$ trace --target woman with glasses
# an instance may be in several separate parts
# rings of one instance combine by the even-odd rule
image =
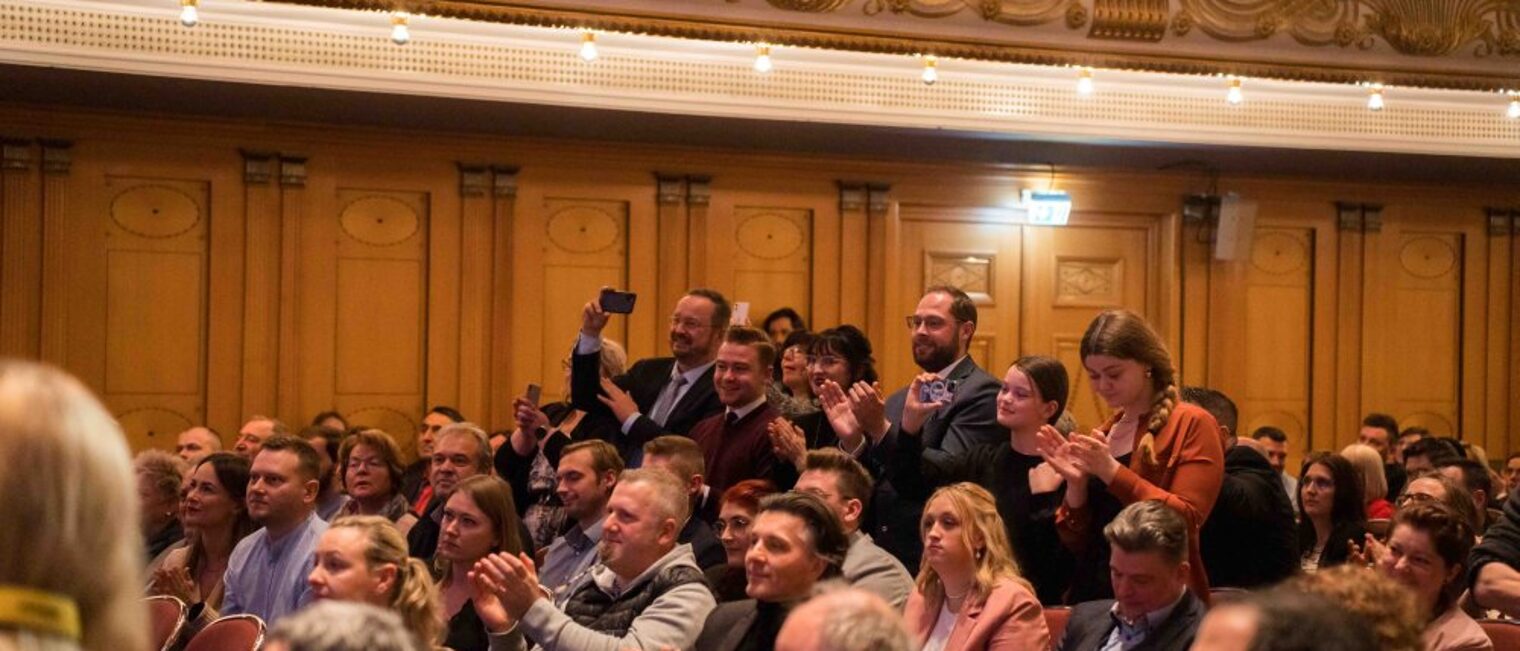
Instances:
[[[860,384],[869,387],[878,381],[870,341],[861,330],[851,325],[843,325],[817,333],[807,349],[806,366],[810,390],[815,397],[828,392],[840,393]],[[771,423],[769,430],[777,458],[791,462],[776,465],[777,471],[774,479],[777,486],[784,490],[794,485],[800,472],[807,450],[836,446],[853,455],[858,455],[865,447],[865,438],[861,433],[848,440],[840,440],[823,411],[815,411],[789,420],[779,419]]]
[[[808,374],[807,352],[816,335],[806,331],[794,331],[789,334],[778,349],[774,372],[774,380],[769,386],[767,398],[787,419],[795,419],[806,414],[818,411],[817,402]]]
[[[1361,481],[1350,461],[1337,454],[1321,454],[1307,459],[1301,469],[1298,498],[1299,510],[1298,539],[1302,570],[1310,573],[1347,562],[1354,548],[1366,539],[1366,514]]]
[[[705,572],[707,580],[718,602],[737,601],[747,599],[746,586],[745,555],[753,541],[750,528],[758,512],[760,499],[778,492],[774,484],[766,480],[753,479],[737,482],[723,493],[719,506],[719,516],[714,530],[726,553],[726,563],[709,568]]]
[[[1421,612],[1426,616],[1423,637],[1425,651],[1480,651],[1494,649],[1493,644],[1480,626],[1458,606],[1459,597],[1466,587],[1466,565],[1468,556],[1474,546],[1474,532],[1468,522],[1441,502],[1426,501],[1405,506],[1396,513],[1386,552],[1377,564],[1379,570],[1411,591]]]
[[[410,510],[408,501],[401,491],[401,479],[405,469],[401,466],[399,446],[389,434],[377,429],[367,429],[345,438],[339,452],[339,474],[349,498],[340,510],[339,515],[368,515],[381,516],[392,522],[404,538],[418,519]]]
[[[617,443],[620,432],[619,425],[608,412],[587,412],[573,407],[570,401],[571,371],[570,359],[562,360],[563,375],[561,389],[563,400],[541,407],[525,395],[514,400],[517,424],[509,439],[510,444],[497,449],[494,456],[497,474],[509,482],[517,499],[518,514],[531,535],[534,549],[547,549],[563,527],[565,519],[556,491],[559,457],[565,446],[582,440],[597,439]],[[623,348],[615,342],[603,338],[600,349],[600,368],[603,378],[615,377],[624,373],[627,358]]]

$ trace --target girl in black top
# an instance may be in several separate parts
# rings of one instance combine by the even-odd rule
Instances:
[[[1351,544],[1361,544],[1365,537],[1365,508],[1360,477],[1350,461],[1338,454],[1323,454],[1311,457],[1303,463],[1298,490],[1299,514],[1298,537],[1302,570],[1311,572],[1347,562]]]
[[[1055,511],[1063,500],[1062,478],[1042,462],[1036,435],[1044,428],[1057,435],[1053,426],[1064,411],[1069,389],[1068,373],[1058,360],[1041,356],[1025,356],[1014,362],[1008,369],[997,399],[997,422],[1010,430],[1010,444],[986,445],[973,448],[963,455],[947,457],[924,457],[920,438],[906,434],[873,449],[900,494],[911,499],[926,499],[933,490],[955,482],[970,481],[981,485],[994,495],[1020,568],[1034,587],[1041,604],[1062,603],[1072,575],[1073,558],[1058,537],[1055,527]]]

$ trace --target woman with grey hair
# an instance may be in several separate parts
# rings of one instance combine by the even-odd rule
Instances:
[[[264,647],[265,651],[429,651],[418,647],[414,637],[395,612],[365,603],[338,601],[319,601],[299,612],[283,619],[270,633]]]

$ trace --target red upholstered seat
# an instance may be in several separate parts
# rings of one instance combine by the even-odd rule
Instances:
[[[1070,607],[1060,606],[1048,606],[1043,608],[1044,616],[1049,630],[1051,649],[1056,649],[1063,637],[1071,612]]]
[[[1505,620],[1483,619],[1478,622],[1493,643],[1496,651],[1520,651],[1520,622]]]
[[[173,596],[154,596],[146,599],[151,627],[151,648],[166,651],[174,646],[183,632],[187,622],[188,607],[185,603]]]
[[[257,651],[262,646],[265,634],[265,624],[258,616],[244,614],[223,617],[209,624],[191,639],[184,651]]]

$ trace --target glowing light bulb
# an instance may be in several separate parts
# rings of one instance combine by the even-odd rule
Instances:
[[[393,13],[391,17],[392,29],[390,39],[397,45],[404,45],[408,43],[410,39],[408,24],[409,14],[397,11]]]
[[[198,24],[198,13],[197,4],[198,0],[181,0],[182,9],[178,18],[184,27],[193,27]]]
[[[582,34],[582,43],[580,48],[579,55],[584,61],[589,62],[595,61],[599,55],[596,43],[595,33],[587,31]]]
[[[1235,106],[1240,105],[1244,100],[1242,84],[1242,80],[1238,78],[1231,78],[1226,99],[1228,104]]]
[[[774,68],[770,54],[770,46],[767,44],[760,44],[756,46],[757,52],[753,67],[755,72],[763,74],[769,72]]]
[[[924,67],[921,76],[922,81],[927,85],[932,85],[937,82],[938,78],[937,67],[937,58],[933,55],[928,55],[924,57]]]
[[[1083,68],[1079,71],[1076,89],[1079,96],[1087,97],[1093,94],[1095,89],[1094,85],[1093,72],[1091,68]]]
[[[1383,88],[1382,84],[1372,84],[1369,93],[1367,103],[1367,108],[1372,111],[1382,111],[1385,105],[1384,101]]]
[[[1520,95],[1512,95],[1508,107],[1506,114],[1509,119],[1520,119]]]

